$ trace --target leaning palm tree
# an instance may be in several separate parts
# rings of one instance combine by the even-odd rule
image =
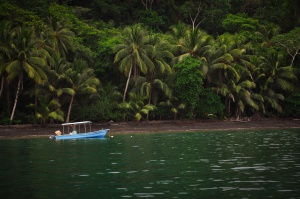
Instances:
[[[9,62],[5,64],[5,68],[8,75],[7,78],[8,82],[10,82],[16,78],[18,78],[17,89],[13,108],[10,119],[12,121],[14,117],[15,110],[17,105],[19,93],[21,88],[23,84],[23,80],[26,75],[31,79],[37,84],[41,84],[44,80],[48,78],[45,72],[48,68],[45,58],[43,55],[48,54],[42,49],[37,50],[36,46],[40,41],[33,37],[33,30],[30,28],[22,27],[18,27],[14,29],[12,37],[11,51],[10,58],[11,58]]]
[[[125,102],[127,91],[131,76],[132,70],[133,70],[135,80],[140,73],[146,74],[148,70],[152,70],[154,67],[152,62],[148,56],[148,52],[152,45],[148,45],[148,39],[147,34],[139,25],[135,25],[131,27],[126,27],[123,34],[122,43],[115,47],[116,52],[117,52],[115,56],[114,63],[119,63],[120,71],[124,73],[128,78],[126,84],[123,97],[123,102]]]
[[[100,81],[99,79],[95,77],[93,69],[83,67],[83,65],[78,65],[80,66],[76,67],[76,59],[75,62],[75,66],[74,66],[66,71],[66,75],[68,76],[69,83],[71,84],[72,92],[68,92],[71,96],[70,102],[66,119],[66,122],[69,122],[71,112],[75,97],[78,94],[87,94],[89,95],[97,92],[97,87],[100,86]]]

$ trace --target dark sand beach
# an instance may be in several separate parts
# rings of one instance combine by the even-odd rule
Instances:
[[[110,134],[120,134],[143,133],[166,132],[193,132],[216,131],[235,131],[240,130],[283,129],[293,129],[300,128],[300,119],[290,118],[263,118],[263,119],[252,121],[247,121],[213,120],[182,121],[152,121],[130,122],[117,122],[97,123],[93,123],[93,130],[110,128]],[[56,130],[62,130],[62,126],[59,124],[54,124],[50,125],[47,125],[43,127],[40,125],[18,125],[0,126],[0,138],[9,138],[47,136],[53,135]]]

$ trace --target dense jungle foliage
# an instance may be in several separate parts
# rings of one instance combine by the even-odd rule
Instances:
[[[300,117],[300,107],[299,73],[300,65],[300,1],[296,0],[110,0],[33,0],[29,1],[9,0],[0,0],[0,124],[22,124],[26,123],[43,124],[85,120],[100,121],[126,121],[217,118],[231,117],[238,120],[245,117]]]

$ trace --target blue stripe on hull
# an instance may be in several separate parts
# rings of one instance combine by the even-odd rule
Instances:
[[[106,134],[109,130],[110,129],[103,129],[105,130],[101,130],[92,132],[85,133],[73,134],[68,134],[57,136],[56,136],[53,138],[57,140],[68,139],[76,139],[93,138],[104,138]]]

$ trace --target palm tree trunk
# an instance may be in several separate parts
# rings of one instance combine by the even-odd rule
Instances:
[[[231,112],[231,104],[230,97],[226,97],[225,100],[225,109],[227,114],[230,114]]]
[[[128,77],[125,88],[123,98],[123,104],[125,102],[127,91],[130,79],[132,70],[132,65],[129,71]]]
[[[38,100],[37,95],[37,83],[35,83],[35,92],[34,96],[35,100],[35,106],[34,107],[35,115],[37,115]],[[34,124],[36,124],[36,120],[34,120]]]
[[[230,114],[231,110],[231,101],[229,97],[228,100],[228,111],[227,109],[228,112],[226,113]]]
[[[236,108],[236,114],[235,112],[236,121],[240,121],[241,110],[238,108]]]
[[[10,112],[11,108],[10,92],[10,90],[9,85],[7,85],[6,88],[6,97],[7,111]]]
[[[15,111],[18,99],[20,88],[22,75],[20,75],[18,82],[17,90],[14,103],[13,109],[11,114],[10,121],[11,123],[13,120]]]
[[[69,122],[70,112],[71,114],[72,105],[75,95],[76,94],[72,95],[70,103],[68,110],[67,119],[66,117],[66,122]]]
[[[152,92],[152,88],[150,83],[150,88],[149,95],[148,104],[151,104]]]
[[[226,96],[225,98],[225,110],[227,114],[228,112],[228,101]]]
[[[223,80],[222,76],[222,72],[220,69],[218,72],[218,88],[219,90],[222,86]]]
[[[1,82],[0,94],[0,98],[1,96],[3,91],[4,83],[4,77],[2,75]]]

